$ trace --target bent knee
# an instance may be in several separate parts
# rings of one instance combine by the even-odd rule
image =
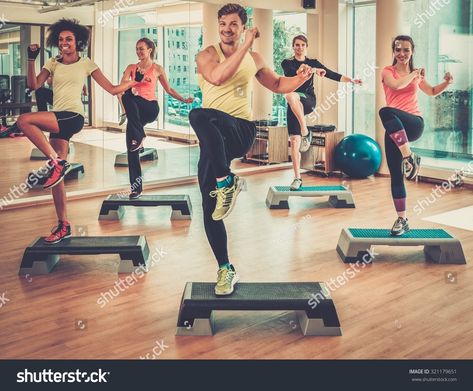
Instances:
[[[287,102],[291,105],[295,104],[299,99],[297,93],[293,92],[292,92],[284,95],[285,98]]]
[[[380,119],[384,119],[392,116],[392,112],[390,108],[388,107],[384,107],[379,110],[379,116],[382,118]]]
[[[207,118],[207,113],[205,109],[201,108],[195,108],[190,111],[189,116],[189,120],[190,124],[194,127],[197,125],[199,125],[202,121],[203,120]]]

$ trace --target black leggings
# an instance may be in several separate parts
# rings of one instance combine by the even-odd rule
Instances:
[[[297,118],[293,112],[289,104],[287,106],[287,123],[288,131],[289,135],[301,135],[301,131],[300,124]],[[314,111],[316,106],[316,100],[315,96],[309,95],[302,93],[297,93],[300,97],[300,101],[303,105],[304,115],[306,115]]]
[[[157,101],[150,101],[135,95],[128,91],[122,97],[122,102],[125,109],[127,118],[126,138],[130,184],[133,191],[142,192],[142,174],[139,154],[139,150],[130,152],[133,147],[132,140],[135,140],[139,145],[145,136],[144,126],[148,123],[155,121],[159,113],[159,107]]]
[[[215,208],[217,198],[212,198],[209,194],[216,186],[216,178],[224,177],[231,174],[230,164],[233,159],[244,156],[252,146],[256,135],[256,126],[250,121],[234,117],[219,110],[198,108],[191,111],[189,115],[190,123],[200,141],[200,157],[198,165],[198,177],[202,200],[204,223],[206,234],[210,245],[220,267],[228,262],[227,236],[223,220],[214,221],[211,216]]]
[[[394,133],[400,130],[404,129],[406,133],[409,142],[415,141],[421,137],[424,127],[424,122],[422,117],[413,115],[401,110],[389,107],[384,107],[379,112],[382,123],[386,130],[385,137],[385,149],[387,162],[391,176],[391,190],[393,199],[399,199],[406,198],[406,192],[402,170],[402,155],[399,148],[391,138],[390,134]]]

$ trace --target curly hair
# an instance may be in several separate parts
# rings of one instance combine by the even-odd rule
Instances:
[[[70,31],[75,35],[77,51],[84,51],[87,47],[89,41],[90,33],[89,29],[85,26],[81,25],[79,21],[75,19],[69,19],[63,18],[48,27],[48,34],[46,42],[47,46],[54,47],[58,47],[59,41],[59,36],[61,32],[66,31]]]

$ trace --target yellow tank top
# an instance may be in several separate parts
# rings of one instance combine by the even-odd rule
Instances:
[[[198,73],[198,82],[202,92],[203,98],[203,108],[210,108],[222,111],[232,116],[248,120],[252,120],[251,102],[253,87],[253,79],[257,71],[256,65],[249,51],[245,56],[236,73],[224,85],[216,86],[206,81],[202,75]],[[214,45],[219,57],[221,63],[225,58],[219,44]]]

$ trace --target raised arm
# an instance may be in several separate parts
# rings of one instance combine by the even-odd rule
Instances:
[[[440,94],[446,89],[447,89],[449,85],[453,83],[453,76],[448,72],[447,72],[444,77],[444,82],[441,83],[435,86],[431,86],[424,78],[419,85],[419,87],[426,95],[431,96],[436,96]]]
[[[382,79],[387,86],[395,90],[403,89],[409,85],[414,79],[422,76],[423,69],[421,67],[420,69],[416,69],[407,75],[399,78],[400,79],[395,79],[392,73],[386,69],[382,71]]]
[[[252,45],[254,41],[259,35],[257,28],[251,28],[246,31],[245,36],[245,41],[230,57],[226,58],[223,62],[219,62],[215,54],[215,49],[209,47],[198,54],[196,59],[197,65],[197,71],[203,76],[205,80],[214,85],[219,86],[223,84],[234,76]]]
[[[159,76],[159,80],[164,89],[169,95],[182,102],[186,103],[190,103],[194,102],[192,97],[186,98],[182,97],[179,93],[172,88],[169,83],[164,69],[162,66],[156,64],[155,67],[155,71],[158,72]]]
[[[36,76],[35,63],[36,58],[39,53],[40,48],[38,44],[29,45],[27,50],[28,54],[27,77],[27,85],[29,89],[35,90],[41,87],[46,81],[51,73],[47,69],[43,68],[40,72],[38,76]]]
[[[262,56],[256,52],[252,52],[251,54],[254,60],[258,70],[256,77],[260,83],[271,91],[275,93],[283,94],[295,91],[299,87],[306,81],[313,76],[312,69],[308,64],[302,64],[298,70],[296,76],[290,77],[280,76],[267,66]]]
[[[127,90],[137,84],[135,80],[122,81],[122,83],[118,85],[113,85],[105,76],[99,68],[98,68],[90,74],[96,82],[105,90],[111,94],[116,95]]]

